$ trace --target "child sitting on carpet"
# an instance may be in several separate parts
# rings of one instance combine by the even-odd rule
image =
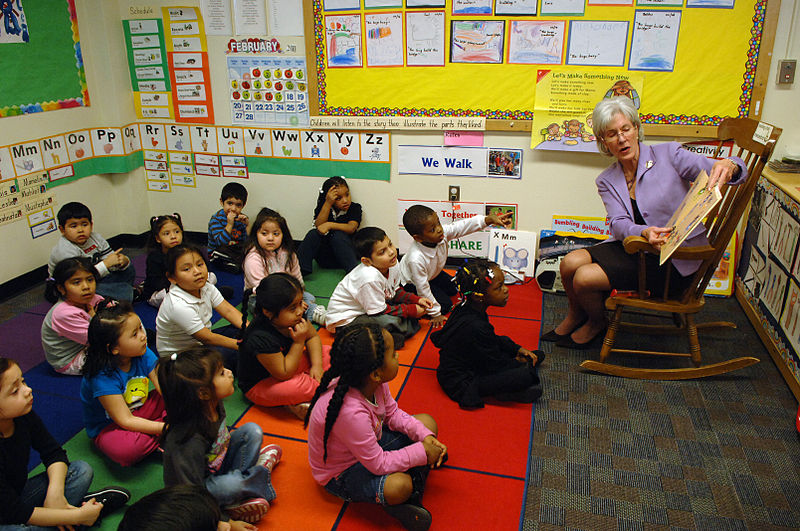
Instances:
[[[108,487],[87,495],[93,476],[93,469],[84,461],[69,462],[67,454],[48,431],[39,416],[32,410],[33,393],[23,378],[20,367],[11,359],[0,357],[0,501],[0,529],[27,529],[31,526],[70,528],[80,525],[91,526],[96,522],[102,511],[107,512],[123,506],[130,497],[130,492],[119,487]],[[29,478],[27,469],[31,448],[38,451],[46,471]]]
[[[41,329],[41,340],[46,359],[57,373],[72,375],[80,375],[84,364],[87,346],[87,334],[89,322],[95,311],[95,305],[104,298],[96,293],[96,271],[89,258],[81,257],[73,257],[62,260],[54,267],[52,279],[48,279],[45,290],[45,298],[54,305],[45,316]]]
[[[490,225],[508,227],[512,224],[511,213],[470,217],[442,226],[438,214],[432,209],[424,205],[411,205],[403,215],[403,224],[408,233],[414,240],[400,263],[400,280],[405,290],[429,299],[434,303],[427,313],[431,318],[431,327],[435,329],[444,325],[444,317],[452,308],[451,296],[456,295],[451,276],[443,270],[447,259],[451,241],[483,229]]]
[[[263,432],[257,424],[251,422],[238,427],[231,433],[225,423],[226,415],[222,400],[234,393],[234,380],[232,372],[224,367],[222,357],[216,350],[201,347],[184,351],[161,360],[158,367],[158,381],[163,393],[167,414],[163,443],[164,482],[167,487],[183,484],[204,486],[232,519],[255,523],[264,516],[276,495],[271,483],[271,471],[282,455],[281,448],[273,443],[262,448]]]
[[[303,317],[306,313],[302,284],[292,275],[285,273],[274,273],[262,279],[256,290],[256,301],[253,321],[244,329],[238,364],[239,386],[250,401],[263,406],[285,406],[302,420],[306,416],[309,400],[313,397],[325,370],[330,366],[329,347],[323,346],[314,326]],[[246,307],[252,292],[247,291],[242,307]]]
[[[498,400],[528,403],[534,402],[542,394],[537,367],[545,359],[542,350],[530,351],[517,344],[507,336],[497,336],[486,312],[489,306],[504,307],[510,294],[504,282],[504,274],[497,264],[481,259],[468,261],[455,275],[455,283],[463,299],[447,321],[442,329],[431,334],[432,343],[440,349],[440,360],[436,376],[444,392],[463,408],[479,408],[484,406],[484,398],[493,397]]]
[[[398,359],[391,335],[375,323],[348,325],[337,334],[331,353],[332,366],[325,373],[314,397],[305,423],[309,430],[308,439],[309,461],[314,479],[328,491],[348,501],[378,503],[408,529],[427,530],[431,523],[431,514],[420,504],[428,469],[440,467],[446,458],[447,448],[436,439],[437,425],[431,415],[423,414],[412,416],[399,409],[386,383],[397,377]]]
[[[283,272],[290,274],[303,286],[303,278],[297,256],[295,252],[295,245],[285,218],[277,212],[268,208],[262,208],[258,214],[250,231],[243,264],[244,276],[244,290],[253,292],[262,280],[271,274]],[[305,315],[306,320],[322,326],[325,324],[325,307],[316,303],[316,298],[310,292],[302,291],[303,300],[307,307]],[[247,308],[250,312],[253,308]]]
[[[400,285],[397,252],[393,244],[384,231],[376,227],[366,227],[359,230],[353,238],[361,262],[344,277],[336,287],[330,299],[326,319],[327,329],[332,332],[348,324],[373,322],[387,329],[393,335],[395,348],[401,348],[405,340],[415,334],[421,328],[418,321],[433,304],[430,300],[405,291]]]
[[[169,281],[166,276],[167,271],[166,254],[172,248],[183,243],[183,228],[180,215],[176,212],[170,215],[155,216],[150,219],[150,225],[151,229],[147,244],[149,252],[146,259],[146,275],[143,285],[141,298],[158,309],[162,302],[170,285]],[[208,281],[215,286],[217,282],[216,276],[213,272],[209,272]]]
[[[177,485],[177,486],[161,489],[142,498],[128,509],[118,527],[117,531],[162,531],[166,529],[173,531],[256,531],[256,526],[240,521],[221,522],[221,512],[215,500],[205,488],[194,485]]]
[[[158,448],[160,436],[163,430],[165,413],[164,404],[157,384],[156,373],[157,357],[147,346],[147,337],[140,319],[128,301],[108,304],[105,300],[99,304],[88,330],[89,345],[80,392],[87,435],[103,453],[122,466],[131,466]],[[151,382],[155,384],[155,390],[150,391],[149,386]]]
[[[172,284],[160,307],[156,320],[157,340],[157,349],[160,357],[166,357],[177,352],[202,345],[221,347],[230,367],[235,367],[235,360],[238,344],[235,338],[242,323],[242,315],[236,308],[226,301],[215,286],[208,282],[208,271],[204,257],[197,247],[187,244],[181,244],[170,249],[167,255],[167,278]],[[214,309],[233,325],[215,331],[211,331],[211,319]]]

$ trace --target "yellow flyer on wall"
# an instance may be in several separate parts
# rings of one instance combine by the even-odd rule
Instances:
[[[597,102],[604,98],[616,96],[626,96],[632,99],[637,109],[640,107],[645,75],[640,73],[603,70],[581,70],[553,69],[538,71],[535,91],[534,116],[532,131],[531,148],[535,149],[592,152],[598,151],[592,129],[592,112]]]

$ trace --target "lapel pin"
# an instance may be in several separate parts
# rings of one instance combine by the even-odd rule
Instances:
[[[646,163],[646,168],[649,169],[653,166],[654,162],[652,160],[648,160]]]

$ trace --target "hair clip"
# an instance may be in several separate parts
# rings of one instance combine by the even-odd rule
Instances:
[[[176,361],[178,356],[177,353],[173,353],[170,357],[171,361]]]
[[[464,272],[467,272],[465,273],[471,274],[471,273],[467,267],[465,265],[463,268]]]
[[[494,278],[494,274],[492,269],[487,269],[487,279],[492,279]],[[490,282],[492,281],[490,280],[489,280]]]
[[[487,281],[490,285],[492,281],[492,278],[491,277],[487,275],[485,278],[486,282]]]
[[[55,281],[54,277],[51,276],[46,279],[46,282],[55,282]]]

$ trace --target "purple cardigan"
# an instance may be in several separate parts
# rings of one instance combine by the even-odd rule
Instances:
[[[686,195],[693,181],[701,170],[710,171],[715,161],[682,148],[676,141],[652,146],[639,143],[640,150],[636,181],[636,202],[647,225],[639,225],[634,222],[631,202],[621,164],[617,162],[602,172],[596,180],[598,192],[605,206],[612,236],[608,241],[623,240],[630,235],[638,235],[649,226],[664,227]],[[705,226],[701,223],[684,242],[684,246],[700,246],[708,244],[705,234]],[[684,276],[692,275],[702,262],[698,260],[673,260],[674,267]],[[737,157],[730,158],[740,166],[739,175],[733,178],[729,184],[736,185],[742,183],[747,177],[747,169],[743,161]]]

